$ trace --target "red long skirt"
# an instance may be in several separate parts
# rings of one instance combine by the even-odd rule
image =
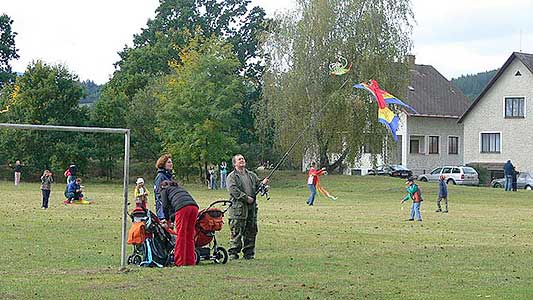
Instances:
[[[198,208],[193,205],[189,205],[178,210],[175,215],[176,242],[174,252],[174,261],[176,266],[195,265],[195,245],[194,240],[196,219],[198,214]]]

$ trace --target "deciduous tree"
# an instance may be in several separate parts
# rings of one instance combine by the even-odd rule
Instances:
[[[366,94],[353,91],[351,85],[371,79],[377,79],[385,89],[398,96],[402,95],[408,77],[407,66],[401,62],[411,47],[410,33],[412,17],[409,0],[299,0],[296,10],[280,16],[276,20],[276,29],[265,44],[265,49],[271,56],[265,78],[265,95],[258,109],[263,129],[274,128],[279,147],[286,149],[303,129],[311,123],[317,122],[308,132],[292,156],[294,162],[299,162],[306,151],[330,169],[338,168],[344,160],[359,157],[363,144],[372,144],[372,149],[383,149],[382,144],[387,133],[377,122],[376,105],[369,100]],[[352,71],[343,77],[329,76],[329,64],[336,61],[340,55],[353,63]],[[349,81],[343,90],[338,89],[345,80]],[[333,158],[332,153],[340,154]],[[324,111],[319,113],[327,105]]]
[[[181,64],[173,65],[173,74],[167,76],[162,88],[158,95],[162,107],[158,113],[160,126],[159,130],[166,149],[174,154],[174,161],[177,172],[183,174],[196,168],[202,177],[209,163],[217,163],[231,155],[236,148],[238,135],[237,129],[239,125],[238,116],[244,94],[243,78],[238,74],[240,65],[230,46],[219,38],[215,37],[203,41],[197,38],[180,55]]]
[[[16,76],[12,71],[10,64],[9,64],[11,60],[19,58],[18,51],[15,46],[15,36],[18,34],[12,30],[13,21],[7,14],[2,14],[0,17],[0,88],[6,83],[12,82]]]

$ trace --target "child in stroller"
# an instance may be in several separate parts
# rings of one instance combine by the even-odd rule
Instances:
[[[161,222],[153,212],[141,206],[137,206],[130,215],[133,223],[128,235],[128,244],[133,245],[133,252],[128,258],[128,264],[132,264],[140,266],[146,266],[150,267],[154,266],[161,267],[172,265],[174,256],[173,253],[175,242],[175,237],[170,231],[163,227]]]
[[[143,266],[156,266],[161,267],[173,265],[174,255],[174,248],[176,236],[173,230],[163,227],[161,222],[153,212],[142,207],[136,207],[130,215],[133,224],[129,231],[128,244],[133,244],[133,252],[128,258],[128,264]],[[215,232],[221,230],[223,225],[223,218],[224,214],[231,205],[231,201],[225,200],[219,200],[210,204],[207,208],[200,211],[197,218],[195,239],[196,265],[202,260],[211,260],[215,263],[225,264],[228,260],[228,254],[225,248],[219,246],[216,240]],[[214,206],[217,205],[229,205],[225,210]]]

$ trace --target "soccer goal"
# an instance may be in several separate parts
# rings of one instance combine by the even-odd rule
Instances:
[[[130,145],[130,129],[118,128],[83,127],[69,126],[41,125],[22,124],[0,123],[0,128],[16,129],[23,130],[59,131],[92,133],[120,134],[124,134],[124,167],[123,190],[123,201],[124,199],[123,208],[122,225],[121,242],[121,269],[126,268],[126,242],[128,211],[128,187],[129,167]]]

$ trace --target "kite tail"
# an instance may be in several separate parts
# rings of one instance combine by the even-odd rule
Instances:
[[[325,188],[321,186],[317,183],[316,188],[321,194],[331,199],[332,200],[337,200],[337,197],[335,197],[328,192]]]

